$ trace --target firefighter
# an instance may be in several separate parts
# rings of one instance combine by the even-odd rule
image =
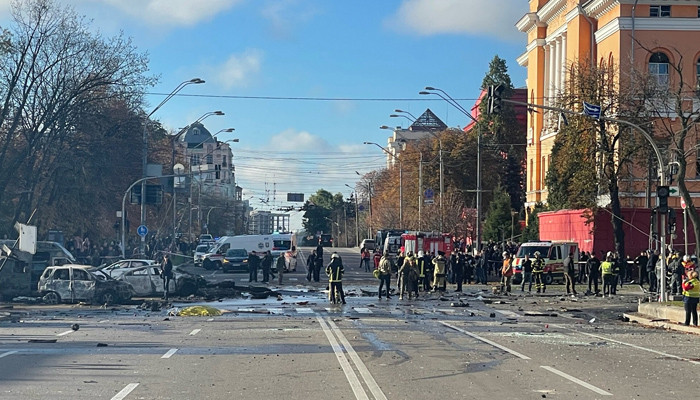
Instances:
[[[342,304],[346,304],[342,283],[342,276],[344,272],[344,268],[340,257],[335,251],[331,256],[331,260],[326,269],[326,273],[329,278],[329,297],[331,304],[336,304],[338,300],[342,301]],[[336,296],[336,293],[340,298],[339,300]]]
[[[438,256],[433,260],[434,270],[434,274],[433,291],[439,290],[444,292],[446,289],[446,281],[445,274],[446,260],[444,256],[445,253],[442,251],[438,251]]]
[[[685,270],[687,276],[687,272],[692,270],[696,270],[696,266],[694,262],[691,259],[689,255],[684,255],[683,258],[682,264]]]
[[[540,252],[536,251],[534,254],[535,258],[532,263],[532,271],[534,278],[537,293],[544,293],[546,290],[546,285],[543,278],[545,264],[545,260],[541,256]]]
[[[424,258],[424,253],[421,249],[420,251],[418,251],[416,262],[418,271],[419,283],[418,285],[421,290],[427,291],[426,275],[426,261]]]
[[[385,285],[386,288],[386,296],[387,300],[391,298],[390,291],[390,279],[394,268],[394,264],[393,260],[390,256],[388,250],[384,250],[384,255],[381,259],[378,266],[379,276],[380,283],[378,292],[380,300],[382,297],[382,290]]]

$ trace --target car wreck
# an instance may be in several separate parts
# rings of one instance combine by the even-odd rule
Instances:
[[[155,296],[159,296],[164,294],[164,281],[160,274],[160,264],[153,264],[136,267],[104,269],[97,270],[95,274],[107,276],[117,281],[128,283],[131,288],[134,296],[144,297]],[[196,294],[202,288],[207,286],[206,280],[200,275],[192,274],[176,266],[173,270],[174,278],[170,281],[169,293],[184,297]]]
[[[107,276],[97,275],[89,270],[90,266],[68,264],[66,265],[48,267],[40,277],[38,285],[38,292],[45,302],[55,304],[64,302],[73,303],[80,301],[85,301],[95,304],[119,304],[131,300],[133,289],[128,283],[115,280]]]

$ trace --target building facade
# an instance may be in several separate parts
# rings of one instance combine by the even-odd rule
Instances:
[[[639,72],[646,73],[656,79],[660,85],[672,85],[675,78],[671,72],[672,66],[681,62],[684,82],[692,82],[692,88],[700,89],[700,2],[686,0],[529,0],[530,11],[517,22],[516,27],[527,35],[526,51],[517,59],[519,64],[527,68],[527,90],[528,102],[552,107],[567,83],[567,72],[573,62],[595,62],[614,60],[620,82],[629,82],[629,78]],[[527,117],[527,156],[526,207],[547,200],[546,174],[551,162],[551,151],[562,120],[560,114],[553,112],[533,112]],[[631,185],[621,196],[623,207],[643,207],[648,194],[644,184]],[[686,176],[692,193],[697,191],[700,170],[695,162],[688,163],[690,169]],[[672,197],[668,204],[677,208],[680,200]],[[630,176],[630,180],[645,181],[643,176]]]

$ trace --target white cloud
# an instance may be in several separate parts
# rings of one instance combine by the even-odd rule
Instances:
[[[522,40],[522,36],[513,25],[529,10],[526,1],[505,0],[404,0],[394,16],[387,20],[387,25],[398,31],[420,35],[457,34],[464,34],[484,36],[493,36],[505,40]]]
[[[277,38],[283,38],[287,39],[292,36],[293,32],[295,26],[306,22],[313,18],[319,12],[307,4],[303,3],[298,0],[279,0],[281,1],[271,2],[261,9],[261,14],[269,23],[272,34]]]
[[[150,24],[176,26],[192,26],[202,21],[208,20],[219,13],[229,9],[244,0],[130,0],[88,0],[91,2],[99,2],[108,4],[133,17],[146,21]]]
[[[206,67],[206,76],[212,76],[216,83],[225,89],[230,89],[236,87],[244,87],[250,84],[257,76],[260,72],[264,56],[262,51],[255,49],[249,49],[242,53],[230,55],[226,61],[219,65]]]

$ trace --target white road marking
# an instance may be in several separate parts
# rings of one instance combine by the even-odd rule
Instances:
[[[342,309],[338,308],[326,307],[325,310],[330,313],[341,313],[342,311]]]
[[[612,396],[612,394],[604,390],[590,384],[572,376],[567,374],[552,367],[546,366],[541,366],[541,368],[545,369],[553,373],[571,381],[577,384],[597,393],[601,395],[608,396]]]
[[[267,309],[270,314],[283,314],[283,310],[280,308],[269,308]]]
[[[195,329],[191,331],[189,335],[192,336],[196,335],[198,333],[202,330],[200,329]]]
[[[455,330],[463,333],[474,338],[492,346],[500,349],[513,355],[517,357],[525,360],[529,360],[530,358],[524,355],[506,347],[499,344],[490,340],[483,338],[473,333],[469,332],[465,330],[452,325],[443,321],[440,321],[441,324]]]
[[[113,397],[112,396],[111,400],[122,400],[136,388],[139,384],[140,383],[130,383],[125,387],[118,393]]]
[[[63,332],[56,335],[57,336],[64,336],[69,334],[75,331],[71,330],[68,330],[68,331]]]
[[[110,321],[107,319],[103,320],[98,321],[98,323],[105,323]]]
[[[309,308],[296,308],[296,312],[300,314],[312,314],[314,313],[313,309]]]
[[[333,335],[325,320],[320,317],[316,317],[325,334],[343,370],[356,398],[362,400],[369,400],[369,399],[352,367],[346,357],[341,347],[336,339]]]
[[[0,358],[3,358],[10,355],[17,353],[19,351],[10,351],[0,354]]]
[[[205,321],[210,322],[214,321],[214,318],[210,318]]]
[[[359,371],[362,377],[376,400],[387,400],[385,395],[365,365],[354,350],[352,346],[341,331],[330,318],[327,322],[331,327]]]
[[[494,310],[497,312],[507,317],[518,318],[520,317],[520,315],[512,311],[504,310]]]
[[[173,355],[179,350],[174,348],[172,349],[171,349],[162,356],[161,358],[166,359],[170,358]]]
[[[640,350],[646,351],[666,357],[674,358],[675,359],[689,362],[696,365],[700,365],[700,362],[690,359],[647,348],[629,343],[624,342],[602,336],[589,333],[583,332],[573,329],[559,325],[552,325],[560,328],[569,330],[573,332],[588,336],[607,341],[634,348]]]
[[[355,311],[362,314],[370,314],[373,312],[368,308],[354,308]]]

